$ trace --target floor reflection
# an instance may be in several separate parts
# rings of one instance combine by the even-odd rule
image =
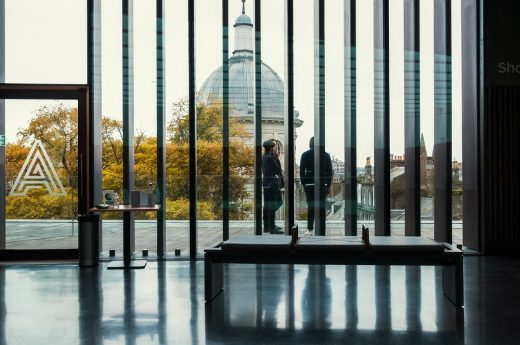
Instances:
[[[74,265],[0,266],[0,344],[21,343],[86,344],[232,344],[297,343],[301,344],[358,342],[365,343],[418,343],[425,341],[456,343],[464,343],[464,312],[454,306],[441,293],[440,270],[433,267],[369,266],[225,265],[225,289],[213,303],[204,304],[204,263],[200,262],[150,262],[144,270],[110,271],[104,266],[92,269],[79,269]]]
[[[246,268],[242,265],[228,265],[225,274],[227,278],[223,293],[218,296],[215,301],[206,307],[206,324],[207,340],[218,342],[224,339],[223,335],[239,330],[263,339],[259,336],[268,329],[272,336],[303,337],[323,342],[322,336],[330,336],[329,342],[341,336],[368,338],[380,333],[395,338],[396,343],[413,334],[413,342],[438,336],[443,339],[449,339],[449,343],[464,342],[464,311],[457,308],[442,295],[439,275],[435,267],[369,266],[291,266],[259,265]],[[279,320],[284,314],[286,318],[282,324]],[[371,284],[371,288],[367,290],[363,284]],[[278,313],[283,308],[285,313]]]
[[[333,303],[330,283],[330,279],[326,274],[326,266],[308,266],[308,271],[307,276],[303,290],[301,301],[301,315],[302,323],[304,328],[313,329],[328,329],[331,325],[330,315],[331,309],[331,303]]]

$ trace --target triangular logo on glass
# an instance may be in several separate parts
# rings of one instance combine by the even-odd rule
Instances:
[[[58,175],[41,141],[39,140],[35,140],[29,153],[17,177],[9,195],[14,196],[25,196],[30,189],[44,188],[53,196],[65,196],[66,192]]]

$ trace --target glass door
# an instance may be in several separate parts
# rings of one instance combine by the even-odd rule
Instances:
[[[5,173],[4,185],[5,219],[5,249],[25,250],[40,249],[71,249],[78,248],[78,232],[76,219],[78,210],[78,100],[30,100],[9,99],[5,101],[5,128],[2,134],[2,149],[5,155],[5,163],[2,167]]]
[[[7,84],[0,84],[0,260],[9,260],[74,259],[78,257],[78,228],[76,219],[78,214],[86,214],[92,205],[90,200],[94,194],[94,184],[101,178],[94,179],[89,176],[97,176],[93,168],[101,160],[91,161],[91,153],[95,147],[91,142],[91,124],[89,109],[89,88],[85,85]]]

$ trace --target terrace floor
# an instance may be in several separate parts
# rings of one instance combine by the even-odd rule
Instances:
[[[78,222],[46,220],[7,220],[6,225],[6,243],[7,249],[59,249],[78,248]],[[168,255],[173,255],[175,249],[181,249],[181,256],[187,256],[189,249],[189,221],[167,221],[166,243]],[[140,253],[142,249],[148,249],[151,256],[156,252],[157,230],[157,223],[153,221],[136,221],[135,229],[136,253]],[[122,221],[114,220],[105,220],[102,227],[102,256],[108,256],[108,249],[116,249],[116,256],[122,255]],[[218,243],[222,238],[222,221],[198,221],[198,246],[200,253],[206,248]],[[230,221],[230,236],[254,233],[254,223],[250,221]],[[326,230],[327,235],[343,235],[344,223],[340,221],[327,221]],[[453,222],[453,243],[462,244],[462,222]],[[404,236],[404,222],[393,222],[391,230],[392,236]],[[422,236],[433,238],[433,222],[424,222],[422,226]],[[301,234],[306,227],[306,221],[297,221]],[[373,222],[365,221],[372,235],[374,227]],[[283,227],[283,222],[279,221],[278,225]],[[359,222],[359,235],[362,222]]]

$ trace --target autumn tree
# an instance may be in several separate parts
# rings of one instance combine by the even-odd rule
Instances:
[[[78,111],[76,107],[67,107],[61,103],[53,106],[42,106],[35,112],[27,127],[18,131],[18,143],[22,146],[35,140],[40,140],[53,161],[57,161],[65,173],[67,182],[75,188],[77,186],[78,142]]]
[[[29,153],[29,149],[26,145],[22,145],[19,143],[8,143],[5,148],[5,155],[6,159],[5,166],[6,181],[8,182],[8,188],[7,192],[9,192],[9,185],[13,184],[17,176],[22,168],[24,162],[26,158]]]
[[[6,200],[6,218],[53,219],[71,219],[76,217],[77,213],[78,135],[78,115],[77,108],[71,107],[59,103],[52,106],[42,106],[35,111],[27,127],[17,130],[17,142],[6,144],[6,181],[8,186]],[[31,146],[35,140],[40,140],[65,190],[65,195],[51,195],[45,188],[32,188],[25,190],[25,195],[10,195],[16,179],[21,172],[24,163],[28,157]]]
[[[8,186],[13,183],[29,153],[31,143],[35,140],[41,140],[63,182],[68,196],[62,197],[52,196],[43,188],[31,190],[25,197],[7,197],[7,218],[70,218],[75,216],[77,202],[77,182],[78,142],[77,109],[59,104],[51,107],[41,107],[34,114],[27,127],[18,131],[18,142],[6,145],[6,171]],[[222,209],[222,104],[198,105],[197,110],[197,123],[198,139],[197,143],[198,207],[200,219],[220,219]],[[171,120],[168,124],[166,149],[167,159],[167,173],[166,178],[167,200],[166,211],[168,219],[187,219],[189,215],[189,117],[185,99],[173,104]],[[248,135],[241,124],[232,118],[230,124],[230,185],[231,217],[237,219],[247,217],[251,210],[251,196],[246,190],[253,174],[253,148],[245,144]],[[123,161],[123,130],[121,121],[107,117],[102,117],[102,177],[103,189],[112,189],[122,194]],[[156,185],[157,139],[142,132],[136,132],[134,136],[134,164],[136,189],[147,190],[149,183]],[[138,217],[154,218],[156,213],[142,213]]]
[[[222,102],[209,105],[197,104],[197,174],[198,178],[197,195],[199,200],[206,200],[211,202],[213,213],[221,218],[223,192],[222,187],[222,147],[223,133]],[[246,187],[248,183],[252,183],[252,178],[254,171],[254,155],[253,148],[245,143],[249,137],[242,124],[231,116],[230,121],[230,185],[231,217],[237,219],[244,219],[252,209],[251,196]],[[168,193],[168,198],[175,198],[175,195],[188,195],[189,157],[189,114],[186,100],[182,100],[173,104],[173,116],[167,127],[168,144],[167,151],[167,175],[169,176]],[[171,158],[182,156],[181,160]]]
[[[197,105],[197,175],[198,213],[199,219],[217,219],[221,217],[222,209],[222,104]],[[166,169],[167,215],[168,219],[189,219],[189,119],[187,101],[182,99],[172,105],[172,116],[167,126],[166,161],[167,165]],[[253,174],[253,148],[245,144],[248,134],[237,120],[230,119],[230,184],[231,218],[242,219],[248,216],[252,208],[251,197],[246,188]],[[103,146],[103,189],[112,189],[121,193],[122,189],[122,123],[118,120],[103,118],[102,142]],[[156,138],[138,131],[134,137],[134,164],[136,189],[147,190],[150,183],[156,184],[157,171]],[[154,217],[154,213],[147,213],[146,218]]]

